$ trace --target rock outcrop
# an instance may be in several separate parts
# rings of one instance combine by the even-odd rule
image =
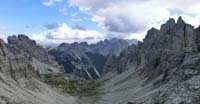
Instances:
[[[60,67],[56,61],[55,61],[54,57],[49,55],[46,49],[39,45],[33,40],[29,39],[30,38],[22,34],[15,36],[17,35],[9,36],[7,40],[8,40],[8,45],[12,48],[17,50],[29,57],[30,57],[31,62],[32,66],[34,66],[37,71],[38,69],[38,72],[43,73],[54,72],[58,72],[63,71],[63,69],[61,65]],[[20,53],[15,53],[18,54]]]
[[[107,66],[105,67],[108,72],[104,75],[103,79],[106,80],[104,87],[102,87],[105,91],[101,100],[96,104],[125,104],[131,102],[138,104],[151,104],[157,102],[167,104],[199,104],[200,100],[200,89],[199,91],[200,83],[200,64],[199,37],[200,33],[199,28],[196,29],[192,26],[184,22],[180,16],[176,24],[175,19],[169,19],[166,23],[162,25],[160,30],[153,28],[149,30],[145,38],[142,43],[138,43],[138,46],[133,45],[121,53],[119,57],[116,57],[107,62]],[[120,74],[112,74],[114,73],[122,73]]]
[[[0,104],[56,104],[64,104],[68,103],[73,104],[77,104],[76,99],[68,95],[64,96],[65,95],[60,94],[47,85],[40,81],[37,75],[35,68],[36,67],[32,65],[32,56],[23,51],[19,48],[9,44],[4,43],[3,40],[0,40]],[[35,44],[34,41],[33,44]]]
[[[17,47],[25,52],[26,52],[37,59],[42,62],[48,62],[48,55],[47,51],[43,48],[42,47],[42,46],[37,45],[35,41],[34,40],[30,40],[27,36],[23,35],[14,36],[16,35],[12,36],[9,36],[7,40],[8,40],[8,44],[13,45],[16,47]]]
[[[16,48],[11,47],[3,42],[3,40],[0,40],[0,56],[1,64],[0,62],[1,68],[0,66],[1,72],[2,73],[10,78],[15,79],[13,80],[17,80],[21,78],[29,78],[33,76],[34,76],[34,70],[30,63],[28,63],[30,57],[29,57],[22,53]]]

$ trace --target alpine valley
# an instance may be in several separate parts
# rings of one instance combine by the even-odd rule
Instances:
[[[88,44],[87,42],[63,43],[55,47],[49,47],[45,48],[29,38],[28,36],[20,34],[16,36],[15,35],[7,37],[7,43],[0,39],[0,104],[200,104],[200,27],[196,28],[189,24],[187,24],[180,16],[176,22],[172,17],[164,24],[162,24],[160,29],[152,28],[148,31],[146,36],[142,42],[137,40],[116,39],[116,38],[103,40],[93,44]]]

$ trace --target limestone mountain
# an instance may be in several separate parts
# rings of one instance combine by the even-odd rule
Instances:
[[[10,44],[11,45],[19,48],[25,52],[26,52],[32,56],[43,62],[48,62],[48,56],[47,51],[43,48],[42,47],[42,46],[37,45],[35,41],[34,40],[30,40],[27,36],[23,35],[17,35],[19,36],[12,35],[14,36],[9,36],[7,40],[8,40],[8,44]]]
[[[46,49],[41,46],[37,44],[36,43],[35,41],[30,39],[26,36],[22,34],[17,35],[19,36],[13,35],[14,36],[9,36],[7,40],[8,40],[8,44],[10,47],[17,48],[17,49],[31,58],[33,66],[35,66],[37,71],[38,70],[40,73],[53,72],[58,72],[63,71],[61,66],[59,66],[57,62],[55,60],[53,56],[49,55]]]
[[[65,104],[63,103],[77,104],[76,99],[68,95],[64,95],[59,93],[49,86],[41,81],[38,76],[37,70],[47,70],[44,68],[51,68],[50,66],[44,63],[41,62],[43,61],[38,61],[38,64],[42,65],[44,67],[39,67],[39,65],[35,64],[37,63],[33,64],[33,56],[29,54],[19,47],[9,43],[13,41],[10,41],[10,39],[8,44],[2,41],[4,40],[0,40],[0,104],[56,104]],[[22,37],[27,39],[31,42],[27,37],[21,35],[19,36],[20,40],[19,40],[20,42]],[[31,45],[37,45],[32,40],[33,44]],[[23,43],[27,45],[25,41]],[[33,50],[36,51],[40,51],[38,50]],[[42,58],[40,59],[44,59],[46,58]],[[32,47],[27,47],[30,48]]]
[[[173,19],[169,19],[166,23],[162,25],[160,30],[153,28],[149,30],[143,42],[139,42],[137,46],[133,45],[128,48],[121,53],[119,57],[115,57],[111,59],[107,62],[106,69],[107,71],[104,75],[103,79],[105,80],[104,85],[101,89],[105,89],[104,93],[100,98],[100,100],[93,104],[199,104],[200,100],[200,49],[200,45],[199,41],[200,37],[200,27],[195,29],[194,27],[189,24],[185,23],[180,16],[177,22]]]
[[[67,73],[71,73],[76,75],[82,77],[89,79],[94,79],[100,77],[103,72],[103,67],[109,56],[118,56],[122,50],[123,51],[126,48],[131,44],[137,44],[137,40],[132,40],[114,39],[106,40],[108,39],[99,42],[95,44],[89,44],[85,42],[79,43],[71,43],[73,44],[63,43],[61,44],[57,47],[49,51],[49,54],[55,57],[59,64],[64,66],[66,74]]]

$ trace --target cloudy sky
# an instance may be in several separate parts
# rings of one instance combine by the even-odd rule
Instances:
[[[5,39],[7,36],[15,34],[25,34],[34,39],[38,42],[44,44],[53,44],[63,42],[67,42],[69,43],[77,41],[77,42],[86,41],[91,43],[108,38],[118,38],[133,39],[133,38],[141,40],[145,37],[146,31],[152,27],[160,28],[159,26],[171,17],[177,19],[178,16],[182,16],[185,21],[197,27],[200,23],[200,0],[1,0],[0,7],[0,38]]]

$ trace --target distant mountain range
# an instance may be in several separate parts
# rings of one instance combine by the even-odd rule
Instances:
[[[104,65],[109,57],[112,56],[119,56],[119,55],[124,49],[133,44],[137,44],[138,41],[137,40],[133,40],[115,39],[111,39],[109,41],[108,39],[99,42],[95,44],[88,44],[87,42],[77,43],[67,44],[69,43],[63,43],[61,44],[57,47],[50,50],[49,49],[49,54],[55,57],[55,58],[60,65],[63,65],[66,73],[72,73],[78,76],[83,77],[89,79],[95,79],[101,76],[104,70],[103,69]]]

